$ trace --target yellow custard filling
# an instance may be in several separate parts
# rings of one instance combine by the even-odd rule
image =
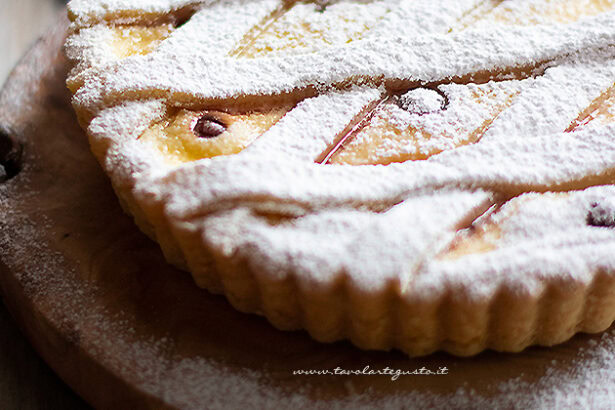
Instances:
[[[484,20],[500,24],[523,25],[529,25],[551,23],[572,23],[584,17],[590,17],[615,9],[615,0],[545,0],[534,4],[524,5],[520,6],[514,2],[506,2],[499,6],[485,16]]]
[[[448,126],[437,128],[425,126],[422,120],[399,120],[401,108],[393,100],[382,104],[373,112],[365,125],[348,138],[343,147],[335,152],[328,163],[353,165],[384,164],[414,160],[424,160],[445,150],[478,142],[499,114],[511,106],[515,98],[522,90],[523,86],[500,89],[487,85],[474,85],[464,104],[481,114],[470,121],[462,115],[457,116],[447,111],[426,114],[438,122],[446,122]],[[362,38],[381,21],[390,10],[381,4],[342,1],[321,6],[315,3],[294,2],[288,4],[274,13],[259,25],[252,28],[228,55],[238,58],[254,58],[314,51],[327,46],[348,43]],[[198,112],[181,111],[165,124],[154,124],[141,138],[144,142],[153,143],[173,164],[204,158],[238,153],[279,120],[292,106],[275,108],[268,112],[233,114],[219,112],[230,126],[221,136],[204,141],[194,134],[192,127]],[[545,1],[530,5],[487,0],[459,22],[464,29],[478,22],[520,25],[544,23],[566,23],[611,10],[615,4],[615,0],[585,0]],[[147,27],[118,27],[115,32],[114,49],[119,58],[151,51],[174,30],[171,24]],[[602,121],[611,120],[611,107],[599,106],[595,112],[586,113],[586,122],[596,118]]]
[[[615,84],[614,84],[585,110],[580,115],[578,119],[573,123],[569,129],[570,132],[589,124],[593,124],[606,125],[614,122],[615,118]]]
[[[117,26],[112,29],[112,33],[111,46],[115,55],[119,60],[133,55],[144,55],[151,52],[165,39],[173,32],[174,28],[172,24],[163,24],[155,26]]]
[[[447,149],[477,142],[501,112],[509,107],[521,90],[498,92],[493,90],[477,89],[472,97],[477,106],[489,107],[489,114],[480,124],[470,128],[463,125],[464,119],[450,117],[445,120],[455,124],[455,133],[442,132],[434,133],[415,125],[401,126],[394,119],[400,109],[392,103],[379,107],[373,114],[368,124],[348,139],[347,143],[331,158],[330,163],[335,164],[365,165],[370,164],[387,164],[412,160],[423,160],[443,151],[446,144],[432,144],[434,139],[448,139],[452,142]],[[498,24],[523,25],[545,23],[571,23],[581,18],[599,14],[615,8],[615,0],[569,0],[563,1],[549,0],[530,5],[490,0],[484,2],[460,21],[461,28],[467,28],[478,22],[491,22]],[[594,112],[586,113],[586,120],[611,121],[615,99],[615,90],[610,97]]]
[[[192,111],[182,109],[170,115],[164,120],[153,125],[140,136],[139,140],[152,146],[162,153],[166,161],[172,165],[223,155],[230,155],[238,153],[274,124],[291,108],[285,106],[268,112],[257,112],[242,114],[230,114],[220,111]],[[226,129],[221,134],[210,138],[199,136],[195,130],[196,122],[205,115],[212,117]]]
[[[230,55],[239,58],[255,58],[273,54],[280,55],[315,49],[334,44],[346,43],[361,37],[377,23],[390,10],[384,6],[368,8],[367,4],[343,1],[323,8],[314,3],[296,3],[281,11],[272,15],[269,20],[249,30]],[[278,121],[293,105],[275,107],[266,112],[254,112],[231,114],[220,111],[214,111],[227,126],[226,131],[218,136],[206,139],[198,137],[193,130],[195,122],[202,116],[203,112],[182,110],[161,123],[152,125],[139,139],[144,143],[151,144],[162,153],[168,163],[175,164],[223,155],[232,155],[241,151]],[[151,27],[125,28],[117,33],[118,39],[115,45],[118,55],[144,54],[150,51],[169,34],[164,27]]]
[[[363,165],[370,164],[387,164],[412,160],[424,160],[447,149],[477,142],[486,130],[502,111],[509,107],[515,97],[525,85],[524,81],[510,81],[507,87],[498,88],[492,84],[480,85],[473,85],[467,96],[458,103],[466,108],[455,112],[452,106],[432,113],[418,114],[408,114],[394,101],[387,102],[377,109],[368,124],[349,139],[348,143],[331,158],[330,163],[335,164]],[[422,126],[425,122],[445,125],[429,130]],[[478,114],[470,122],[465,114],[470,111]],[[400,126],[401,123],[408,123],[408,126]],[[450,105],[457,104],[451,101]]]
[[[234,51],[233,56],[254,58],[272,55],[294,54],[304,52],[311,52],[328,46],[345,44],[363,38],[365,34],[377,25],[390,10],[383,5],[374,5],[378,2],[367,3],[344,1],[321,6],[316,3],[297,3],[284,13],[273,18],[256,37],[243,40],[243,45]]]
[[[456,260],[466,256],[491,252],[511,246],[515,246],[519,243],[518,232],[515,228],[518,221],[529,218],[539,209],[549,203],[555,206],[570,197],[570,193],[561,193],[535,194],[525,194],[504,202],[500,206],[495,206],[475,222],[468,229],[457,232],[456,238],[446,250],[439,255],[440,260]],[[524,235],[528,235],[527,231]]]
[[[464,234],[464,236],[457,239],[449,250],[440,256],[441,259],[448,260],[456,260],[468,255],[485,253],[493,251],[497,249],[497,243],[501,236],[501,229],[496,225],[492,225],[480,228],[471,230]]]

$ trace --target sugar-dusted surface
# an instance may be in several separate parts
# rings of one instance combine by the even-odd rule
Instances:
[[[560,223],[542,223],[539,235],[529,229],[539,219],[546,221],[555,215],[576,216],[591,212],[586,200],[555,202],[549,194],[535,194],[539,214],[521,211],[499,228],[503,239],[452,261],[436,257],[457,243],[456,231],[476,228],[473,221],[489,208],[510,201],[501,211],[514,213],[516,201],[528,192],[578,191],[615,182],[613,123],[569,127],[612,86],[615,30],[612,7],[559,20],[568,7],[563,1],[536,24],[524,20],[527,9],[519,6],[503,12],[508,18],[504,24],[480,25],[467,24],[501,14],[503,4],[462,2],[444,19],[424,2],[382,1],[357,4],[341,1],[327,7],[302,4],[279,7],[245,37],[252,13],[244,13],[237,3],[204,5],[153,52],[110,63],[92,73],[74,96],[75,108],[95,116],[88,130],[94,149],[124,202],[142,227],[160,243],[168,260],[191,271],[198,284],[226,295],[239,310],[263,313],[277,326],[285,329],[304,328],[320,341],[348,338],[363,348],[399,348],[414,356],[442,349],[465,356],[489,347],[517,351],[532,343],[551,344],[562,342],[578,331],[602,331],[613,321],[615,310],[597,282],[613,275],[612,230],[563,229]],[[254,144],[238,154],[198,160],[178,166],[163,166],[134,137],[167,107],[224,109],[278,103],[297,102],[294,108]],[[371,109],[420,86],[437,88],[446,100],[440,114],[408,112],[410,103],[391,107],[390,121],[419,128],[423,136],[417,149],[428,159],[381,166],[350,166],[316,164],[338,142],[352,141],[354,127],[370,121]],[[462,101],[479,92],[503,95],[502,102],[486,108]],[[220,22],[237,17],[238,25],[216,25],[215,36],[200,24],[220,15]],[[508,318],[507,302],[521,308],[515,318]],[[210,52],[212,38],[222,39],[220,50]],[[613,194],[610,189],[596,190],[604,202]],[[138,115],[139,107],[153,107],[149,115]],[[116,125],[132,123],[133,132]],[[439,103],[424,103],[429,111]],[[217,6],[225,12],[208,14]],[[567,320],[553,321],[558,314]],[[330,26],[333,31],[318,35]]]
[[[597,336],[579,335],[564,345],[551,348],[531,348],[520,354],[483,353],[469,360],[442,354],[413,359],[399,353],[364,352],[346,343],[323,345],[298,332],[279,332],[259,318],[234,311],[224,299],[198,290],[186,276],[165,264],[157,245],[144,238],[121,211],[107,181],[90,153],[70,108],[62,81],[65,70],[61,59],[44,65],[39,57],[37,67],[61,66],[58,71],[48,70],[40,83],[31,76],[19,77],[35,88],[30,93],[14,82],[8,89],[20,92],[20,111],[13,105],[8,118],[4,103],[0,111],[0,124],[19,130],[28,152],[23,173],[0,187],[0,240],[3,265],[0,284],[21,324],[30,323],[28,334],[45,357],[79,393],[97,407],[143,406],[221,409],[231,407],[282,407],[335,409],[406,408],[410,402],[424,408],[608,408],[613,401],[615,334],[612,329]],[[332,369],[363,370],[368,364],[372,370],[388,368],[404,371],[448,367],[448,376],[406,375],[393,382],[389,376],[300,376],[291,374],[296,369]],[[579,196],[584,201],[599,200],[598,189]],[[58,52],[62,36],[56,32],[53,54]],[[41,91],[41,83],[54,88],[52,93]]]
[[[203,4],[210,4],[214,1],[202,0],[140,0],[136,1],[132,0],[116,0],[100,1],[77,0],[69,2],[68,11],[74,23],[81,27],[91,25],[100,22],[118,20],[125,22],[131,22],[138,21],[140,16],[163,15],[173,11],[184,7],[197,6]]]
[[[332,163],[357,165],[366,164],[385,164],[410,160],[426,159],[435,154],[479,141],[485,132],[498,118],[500,113],[508,108],[518,94],[532,86],[534,79],[529,78],[524,80],[494,81],[484,84],[446,84],[438,87],[440,94],[435,90],[424,88],[414,89],[396,99],[391,99],[376,110],[368,125],[355,134],[353,138],[332,159]]]
[[[615,21],[610,13],[603,15],[566,26],[545,26],[469,31],[447,35],[426,35],[416,38],[401,37],[394,31],[376,40],[365,39],[342,46],[335,46],[310,54],[275,58],[249,59],[218,58],[207,55],[188,53],[177,55],[170,51],[128,59],[112,69],[100,74],[76,94],[76,105],[96,109],[90,106],[100,100],[111,103],[121,95],[147,95],[155,92],[168,98],[186,95],[183,99],[202,101],[217,98],[229,98],[245,95],[274,95],[299,89],[312,85],[326,85],[340,83],[351,78],[365,78],[382,77],[389,80],[434,82],[483,71],[496,71],[529,66],[580,51],[590,52],[613,44]]]
[[[266,156],[272,152],[282,152],[281,156],[287,159],[296,159],[304,161],[314,161],[335,142],[335,137],[343,133],[346,128],[352,123],[358,113],[363,111],[383,96],[385,90],[366,87],[357,87],[347,91],[326,93],[317,97],[304,100],[278,123],[251,145],[245,153]],[[305,124],[311,122],[313,118],[319,118],[319,127],[306,127]]]

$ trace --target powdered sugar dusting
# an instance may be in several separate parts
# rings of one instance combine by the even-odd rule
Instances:
[[[485,353],[471,361],[438,354],[425,359],[411,359],[394,354],[360,352],[341,344],[313,347],[303,334],[287,336],[252,318],[228,315],[228,306],[217,299],[201,293],[163,264],[161,256],[146,241],[144,253],[127,234],[133,228],[114,211],[110,223],[105,224],[108,207],[85,206],[82,211],[91,213],[96,224],[82,224],[82,237],[73,239],[77,245],[86,235],[97,238],[107,228],[118,231],[129,246],[117,259],[131,260],[120,273],[102,269],[99,273],[121,276],[113,286],[111,278],[79,278],[59,263],[59,252],[47,246],[41,231],[53,232],[52,221],[33,208],[45,194],[32,190],[29,167],[18,178],[0,186],[0,241],[3,263],[19,274],[18,279],[35,303],[42,303],[53,313],[51,325],[60,329],[90,355],[97,355],[97,369],[111,370],[115,379],[131,379],[138,391],[180,408],[260,407],[333,408],[407,408],[409,403],[432,408],[609,408],[614,400],[615,333],[612,329],[597,337],[580,336],[563,346],[512,355]],[[331,183],[345,195],[345,184],[366,184],[365,192],[384,184],[392,195],[372,198],[403,210],[388,201],[434,194],[419,172],[411,173],[406,168],[428,167],[426,174],[440,170],[444,179],[429,178],[439,187],[441,183],[457,190],[437,192],[445,207],[457,199],[459,210],[483,195],[474,188],[483,185],[495,190],[565,189],[613,181],[603,173],[613,167],[612,127],[590,125],[570,135],[562,132],[525,138],[498,139],[451,151],[417,165],[402,164],[389,167],[373,167],[374,181],[367,166],[357,168],[356,174],[345,174],[344,167],[333,167],[316,182],[324,187]],[[418,290],[434,292],[462,282],[468,291],[462,294],[479,298],[494,290],[493,278],[535,291],[548,276],[567,280],[570,285],[591,280],[597,268],[607,275],[614,271],[612,228],[585,225],[589,210],[600,208],[599,215],[612,213],[613,186],[554,194],[530,194],[509,202],[506,211],[493,216],[508,234],[501,244],[508,250],[466,259],[463,263],[422,270],[415,277]],[[131,102],[106,110],[97,121],[95,140],[113,146],[108,152],[126,156],[115,164],[126,168],[114,177],[114,183],[133,174],[131,163],[142,148],[131,140],[162,113],[165,103],[159,101]],[[446,366],[464,382],[451,384],[450,379],[425,382],[413,375],[395,382],[353,377],[292,377],[288,367],[313,367],[329,358],[334,363],[360,368],[367,364],[411,369],[426,364]],[[317,214],[330,215],[348,213],[347,219],[341,218],[327,231],[341,236],[348,229],[360,228],[354,221],[365,221],[388,209],[350,195],[344,209],[336,209],[336,201],[327,202],[317,188],[307,187],[316,196],[312,203],[306,195],[273,192],[271,198],[304,198],[303,219],[291,222],[310,228],[317,226]],[[193,323],[208,323],[207,316],[181,327],[152,328],[187,303],[185,295],[194,295],[199,311],[222,316],[221,326],[208,333],[213,338],[174,339],[207,327]],[[102,294],[124,297],[126,280],[134,280],[136,266],[141,266],[138,291],[128,295],[131,309],[114,313],[114,306],[96,304]],[[269,338],[225,339],[229,325],[251,335],[256,326],[276,334],[279,350],[268,347]],[[287,179],[294,167],[282,161],[251,167],[245,157],[236,170],[244,166],[270,177],[266,166],[289,171],[279,179]],[[93,203],[100,206],[101,195],[98,185],[82,184]],[[169,292],[163,300],[147,300],[153,282]],[[439,212],[420,208],[420,215],[398,215],[422,225],[421,215],[439,218]],[[203,161],[185,173],[202,171],[226,160]],[[242,211],[251,216],[264,203],[262,195],[254,205],[246,202]],[[178,217],[181,206],[197,208],[199,198],[179,204],[169,217]],[[237,343],[225,360],[218,358],[222,347]],[[535,281],[522,273],[527,266],[538,267]],[[51,209],[82,202],[66,197]],[[151,162],[143,168],[158,166],[154,156],[140,152]],[[536,238],[529,246],[516,246],[519,239]],[[401,181],[407,190],[400,193],[391,187]],[[445,246],[447,237],[430,250],[430,254]],[[302,191],[301,184],[308,175],[300,175],[295,191]],[[445,283],[433,273],[447,273],[449,282]],[[72,177],[93,181],[87,172]],[[387,233],[398,230],[389,224],[381,227]],[[254,352],[263,353],[267,360],[255,360]],[[216,188],[225,201],[222,180]],[[113,259],[118,253],[106,253],[102,260]],[[540,256],[535,251],[537,242],[543,245]],[[229,210],[212,208],[218,216]],[[156,187],[156,193],[164,195],[170,192]],[[201,175],[225,176],[223,171]],[[36,223],[20,210],[34,214]],[[583,182],[586,176],[604,176]],[[134,173],[140,180],[148,173]],[[483,169],[489,169],[489,175],[480,176]],[[342,182],[335,182],[339,170]],[[230,188],[249,189],[238,184]],[[432,197],[434,207],[441,202]],[[261,271],[262,276],[277,273]],[[545,161],[539,166],[531,161]],[[247,198],[237,195],[238,202]]]
[[[265,58],[252,60],[213,57],[191,54],[179,56],[168,53],[157,53],[127,59],[113,69],[102,74],[80,90],[75,96],[78,106],[88,106],[102,95],[104,100],[111,101],[119,95],[128,92],[146,93],[163,89],[168,96],[186,94],[199,101],[217,98],[230,98],[240,95],[274,95],[291,91],[315,84],[336,84],[351,78],[369,78],[382,77],[386,79],[430,82],[481,71],[489,71],[526,66],[563,56],[581,50],[593,50],[610,45],[615,38],[613,27],[615,19],[608,13],[589,22],[576,23],[562,27],[549,26],[471,31],[448,35],[427,35],[414,39],[399,36],[394,33],[377,41],[368,39],[353,42],[341,47],[335,46],[307,55]],[[178,58],[183,64],[177,64]]]
[[[484,139],[497,138],[506,138],[512,135],[533,135],[546,134],[559,131],[567,128],[584,108],[590,105],[592,101],[600,96],[602,92],[611,86],[615,77],[615,60],[609,51],[605,57],[598,53],[593,55],[581,57],[580,61],[573,60],[546,70],[545,75],[537,79],[533,87],[525,92],[515,100],[514,104],[499,117],[485,134]],[[549,103],[545,104],[546,99]]]
[[[84,26],[93,24],[110,19],[117,19],[126,22],[136,20],[136,16],[144,14],[146,15],[168,13],[174,10],[189,6],[213,3],[211,0],[126,0],[106,0],[102,1],[80,0],[71,0],[68,5],[69,15],[71,15],[78,26]]]
[[[295,158],[306,161],[314,160],[329,147],[333,144],[335,137],[343,132],[356,116],[360,112],[383,96],[383,90],[358,87],[350,91],[326,93],[314,98],[310,98],[303,101],[246,150],[246,154],[265,155],[274,151],[283,152],[282,156],[286,158]],[[313,122],[317,122],[315,127],[305,127],[306,123]]]
[[[348,289],[382,289],[396,281],[400,285],[395,299],[410,304],[427,296],[466,295],[492,302],[503,285],[537,299],[544,287],[575,272],[574,282],[589,286],[596,272],[614,272],[612,231],[577,225],[565,228],[559,220],[545,227],[535,221],[577,218],[587,212],[585,194],[572,195],[576,200],[562,202],[536,193],[536,208],[504,208],[515,216],[501,222],[506,235],[490,251],[469,254],[454,263],[435,257],[454,243],[456,230],[468,227],[478,215],[502,198],[525,198],[524,192],[573,191],[612,183],[615,170],[613,124],[594,125],[566,132],[570,124],[613,83],[615,24],[611,10],[561,22],[556,12],[535,25],[525,24],[526,7],[512,8],[513,17],[505,23],[464,28],[480,9],[492,17],[503,11],[496,3],[460,2],[448,13],[425,2],[385,1],[358,4],[342,1],[323,8],[307,4],[275,9],[275,2],[264,2],[249,13],[238,3],[205,6],[150,54],[109,63],[90,76],[74,98],[76,108],[98,115],[89,128],[94,140],[109,142],[105,163],[117,186],[127,180],[125,198],[151,223],[165,251],[177,263],[190,265],[197,280],[210,278],[212,265],[224,273],[239,263],[253,276],[243,282],[222,277],[214,288],[232,294],[239,305],[251,279],[265,288],[268,280],[292,277],[300,294],[312,284],[347,283]],[[289,96],[301,101],[275,125],[242,153],[171,166],[141,149],[125,125],[142,130],[167,107],[223,107],[268,96]],[[381,166],[320,165],[313,162],[377,104],[394,126],[420,129],[417,150],[429,159]],[[315,35],[326,44],[303,44],[289,34],[288,44],[276,26],[287,20],[306,28],[306,38]],[[239,43],[255,20],[266,21],[249,42],[254,49],[271,47],[271,54],[242,56]],[[351,318],[352,325],[366,328],[350,334],[361,343],[373,336],[361,319]],[[149,115],[128,117],[128,106],[152,105]],[[345,23],[320,37],[317,33],[343,18]],[[466,354],[485,348],[479,334]],[[401,107],[376,103],[394,100],[393,95],[401,95]],[[382,152],[404,152],[405,148],[385,144]],[[221,19],[206,30],[199,27],[219,15]],[[503,97],[495,104],[482,103],[495,95]],[[366,25],[352,31],[354,17]],[[377,346],[390,347],[390,339],[381,338]],[[612,196],[608,189],[589,196]],[[222,24],[237,17],[238,26]],[[534,333],[519,338],[528,344]],[[376,112],[370,122],[384,121]]]

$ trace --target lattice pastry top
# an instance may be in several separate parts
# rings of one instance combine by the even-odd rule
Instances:
[[[515,351],[530,345],[560,343],[579,331],[601,332],[615,317],[615,0],[392,0],[309,2],[305,1],[72,0],[68,6],[72,24],[65,51],[74,65],[68,80],[79,119],[88,132],[93,151],[109,175],[121,201],[142,229],[159,242],[169,261],[190,271],[199,285],[224,294],[239,310],[261,313],[280,329],[306,328],[318,341],[348,338],[362,348],[398,348],[414,356],[444,349],[459,355],[474,354],[486,348]]]

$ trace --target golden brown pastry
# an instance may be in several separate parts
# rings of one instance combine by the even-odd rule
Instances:
[[[488,348],[516,352],[532,344],[551,345],[565,341],[578,332],[600,332],[612,324],[615,314],[615,2],[594,0],[442,0],[301,1],[243,0],[213,2],[180,0],[133,1],[128,9],[123,0],[73,0],[69,5],[72,27],[65,49],[74,66],[67,81],[79,119],[87,131],[93,151],[110,178],[122,204],[144,231],[159,243],[168,261],[191,272],[197,285],[225,295],[238,310],[262,314],[280,329],[305,328],[315,339],[328,342],[346,338],[364,349],[400,349],[413,356],[440,350],[468,356]]]

